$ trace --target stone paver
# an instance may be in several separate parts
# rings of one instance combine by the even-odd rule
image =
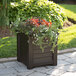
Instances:
[[[76,58],[69,58],[64,60],[70,63],[76,63]]]
[[[45,76],[47,75],[42,73],[36,72],[33,73],[27,76]]]
[[[13,67],[18,67],[20,66],[16,63],[18,62],[6,62],[2,64],[8,68]]]
[[[56,65],[61,66],[67,65],[72,63],[64,60],[58,60],[58,64]]]
[[[28,71],[17,73],[16,72],[16,76],[25,76],[30,75],[34,73],[34,71],[30,70]]]
[[[50,75],[54,75],[57,76],[61,75],[66,72],[64,69],[64,71],[57,68],[58,69],[53,69],[47,72],[46,73]]]
[[[62,75],[60,76],[76,76],[76,72],[67,72]]]
[[[64,54],[64,56],[71,57],[71,58],[76,57],[76,52],[72,53]]]
[[[4,75],[0,75],[1,76],[18,76],[15,74],[2,74]]]
[[[18,72],[14,69],[12,68],[2,68],[4,69],[0,69],[0,76],[5,75],[3,74],[7,75],[5,74],[9,74],[13,73],[13,74]]]
[[[0,63],[0,76],[76,76],[76,52],[72,52],[74,53],[70,53],[59,55],[58,56],[58,62],[57,66],[51,66],[37,67],[30,70],[28,69],[27,68],[25,65],[19,62],[15,61],[10,62]]]
[[[69,72],[73,72],[76,71],[76,64],[72,64],[68,65],[59,67],[59,69]]]
[[[67,59],[68,57],[63,54],[64,55],[58,55],[58,59],[62,60],[63,59]]]
[[[0,69],[4,68],[6,67],[2,64],[0,64]]]
[[[48,72],[48,71],[53,69],[51,68],[41,67],[37,67],[37,68],[32,69],[37,72],[44,73]]]

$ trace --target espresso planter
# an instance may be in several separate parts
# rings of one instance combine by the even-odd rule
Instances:
[[[31,69],[35,67],[42,66],[52,65],[53,66],[57,65],[57,46],[55,47],[54,52],[50,51],[51,47],[52,46],[49,46],[43,50],[45,51],[43,53],[39,46],[37,46],[33,44],[32,43],[32,39],[27,37],[24,33],[18,33],[17,36],[17,60],[20,62],[24,63],[27,67],[29,69]],[[29,39],[29,44],[28,42]]]

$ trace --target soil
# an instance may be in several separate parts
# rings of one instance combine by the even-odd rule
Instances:
[[[0,26],[0,38],[8,36],[12,36],[12,33],[9,27],[4,27]]]
[[[56,3],[67,4],[76,4],[76,0],[63,0],[59,1],[55,1]]]
[[[72,20],[74,19],[68,18],[68,20],[74,24],[76,24],[76,21]]]
[[[76,4],[76,1],[68,0],[67,0],[63,3],[68,4]]]
[[[64,26],[65,28],[73,25],[74,24],[69,21],[65,21],[63,24],[63,28]]]

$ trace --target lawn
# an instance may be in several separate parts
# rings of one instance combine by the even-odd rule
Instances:
[[[72,25],[74,26],[71,26],[67,28],[60,30],[59,33],[60,33],[58,41],[58,49],[60,50],[70,48],[76,47],[76,25]]]
[[[11,57],[16,56],[16,37],[3,37],[5,38],[1,38],[0,41],[0,58],[7,57]]]
[[[76,47],[76,25],[74,25],[67,28],[63,29],[62,29],[59,31],[60,35],[59,34],[58,44],[58,48],[59,50],[64,49]],[[5,37],[1,39],[0,40],[0,58],[7,57],[12,57],[16,56],[17,52],[17,50],[16,45],[17,47],[16,41],[16,37]]]
[[[59,4],[66,9],[67,9],[75,13],[76,13],[76,7],[75,9],[76,5],[66,4]]]
[[[67,17],[72,19],[76,21],[76,7],[75,9],[76,5],[66,4],[61,4],[59,5],[63,8],[65,13]]]

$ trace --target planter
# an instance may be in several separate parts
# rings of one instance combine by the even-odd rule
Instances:
[[[17,36],[17,60],[20,62],[24,63],[27,67],[29,69],[40,66],[54,65],[57,65],[57,46],[55,47],[54,52],[50,51],[51,46],[49,46],[43,50],[45,51],[43,53],[39,46],[37,46],[33,44],[32,43],[32,39],[27,37],[24,33],[18,33]],[[29,44],[28,42],[29,39]]]

